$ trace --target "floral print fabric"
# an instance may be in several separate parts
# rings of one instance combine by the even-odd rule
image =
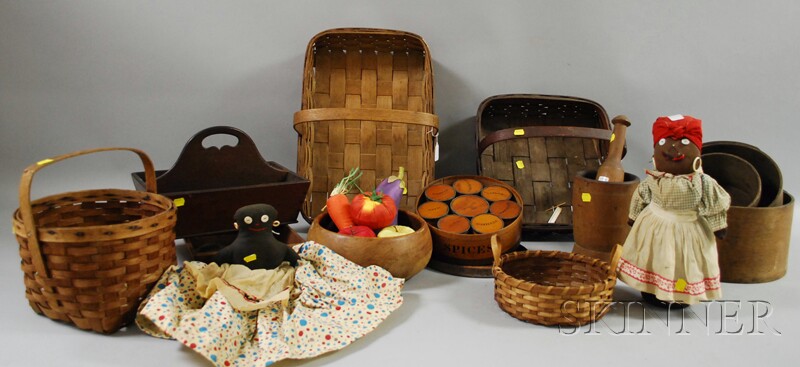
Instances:
[[[209,295],[199,291],[197,274],[216,264],[193,263],[182,268],[171,268],[163,276],[140,309],[136,324],[145,332],[156,337],[176,339],[218,366],[265,366],[286,358],[299,359],[312,357],[343,348],[374,329],[403,303],[401,292],[404,280],[392,277],[388,271],[376,266],[362,267],[350,262],[321,244],[307,242],[294,248],[302,258],[296,269],[289,297],[281,297],[286,293],[284,287],[278,283],[264,284],[263,289],[250,289],[245,291],[235,283],[222,278],[216,283],[224,285]],[[229,286],[238,290],[249,303],[261,305],[258,309],[246,310],[252,307],[239,307],[221,289]],[[287,278],[279,274],[267,277],[278,282]],[[261,293],[268,301],[255,297],[251,293]]]

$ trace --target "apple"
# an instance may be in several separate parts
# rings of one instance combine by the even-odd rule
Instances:
[[[383,228],[378,234],[377,237],[381,238],[394,237],[410,234],[415,232],[413,229],[407,226],[397,225],[394,225]]]

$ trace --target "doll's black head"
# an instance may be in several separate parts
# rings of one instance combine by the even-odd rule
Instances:
[[[702,136],[701,120],[688,116],[676,115],[667,117],[659,117],[653,125],[654,151],[653,159],[657,170],[664,172],[678,175],[691,173],[695,171],[695,159],[701,156]]]
[[[271,233],[271,228],[280,224],[280,223],[277,219],[277,210],[270,205],[264,204],[254,204],[242,207],[236,211],[234,217],[235,220],[234,227],[240,231],[245,231],[255,233],[266,231],[266,233]]]

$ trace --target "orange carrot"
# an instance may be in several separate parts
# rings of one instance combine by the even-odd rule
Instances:
[[[350,205],[347,196],[343,194],[337,194],[329,197],[326,202],[327,210],[331,219],[335,224],[339,231],[353,227],[354,225],[350,211]]]
[[[336,225],[339,231],[350,228],[354,225],[350,211],[350,207],[349,200],[346,195],[350,191],[353,186],[357,187],[356,182],[361,177],[361,173],[358,168],[353,168],[332,190],[326,202],[326,206],[322,210],[327,210],[332,220]]]

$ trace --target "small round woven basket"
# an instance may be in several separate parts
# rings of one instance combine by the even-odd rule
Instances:
[[[597,321],[608,312],[616,282],[616,264],[621,253],[621,246],[616,246],[610,264],[587,256],[559,251],[523,251],[500,255],[500,248],[495,238],[492,238],[492,245],[495,261],[492,269],[495,280],[495,298],[500,308],[512,316],[523,321],[544,325],[579,326]]]
[[[13,216],[13,229],[18,241],[27,299],[33,310],[50,318],[72,324],[82,329],[103,333],[112,333],[133,320],[138,305],[167,267],[176,263],[174,227],[176,223],[175,206],[169,198],[156,194],[155,172],[151,161],[143,151],[129,148],[100,148],[75,152],[44,160],[30,166],[23,173],[20,185],[20,206]],[[58,194],[31,201],[30,194],[32,178],[39,169],[66,159],[87,154],[113,150],[131,151],[139,156],[145,168],[147,191],[111,189],[88,190]]]

